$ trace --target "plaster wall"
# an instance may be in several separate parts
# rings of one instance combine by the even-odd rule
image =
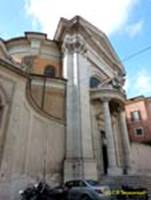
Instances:
[[[136,143],[132,143],[131,148],[131,149],[133,168],[139,172],[143,174],[149,174],[147,175],[151,174],[151,167],[150,169],[151,163],[151,156],[150,158],[151,150],[151,146],[150,146]]]
[[[149,106],[150,104],[143,100],[141,100],[139,101],[130,103],[125,106],[127,119],[129,134],[131,141],[137,142],[141,142],[151,140],[151,126],[150,122],[151,116],[151,111]],[[141,116],[141,119],[136,121],[132,121],[131,118],[131,112],[135,112],[133,111],[139,111]],[[143,135],[136,135],[136,131],[134,131],[138,128],[143,128]]]
[[[65,137],[64,132],[64,125],[54,120],[51,120],[41,115],[34,110],[31,106],[27,100],[26,95],[26,78],[15,74],[12,71],[12,74],[5,69],[1,70],[0,77],[0,83],[1,87],[5,92],[8,99],[8,108],[7,113],[3,122],[7,124],[1,135],[3,139],[3,145],[1,145],[0,176],[0,199],[8,200],[12,198],[12,196],[16,198],[19,190],[27,186],[27,182],[29,184],[37,181],[45,177],[48,183],[54,184],[61,181],[62,165],[63,160],[64,156],[64,141]]]

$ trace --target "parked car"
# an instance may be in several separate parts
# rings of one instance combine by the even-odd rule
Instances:
[[[111,198],[111,192],[109,186],[105,185],[102,185],[98,182],[93,180],[75,179],[77,180],[72,180],[65,182],[64,187],[68,192],[67,197],[68,200],[110,200]]]
[[[88,180],[79,179],[75,180],[72,180],[68,181],[64,184],[53,188],[48,185],[48,184],[44,182],[40,182],[34,185],[28,187],[24,190],[19,190],[20,198],[22,200],[107,200],[111,199],[110,192],[110,190],[108,186],[101,185],[97,182],[92,180]]]

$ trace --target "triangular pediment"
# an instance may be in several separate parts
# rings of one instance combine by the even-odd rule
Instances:
[[[97,53],[100,54],[99,52],[99,49],[106,58],[106,59],[110,60],[111,63],[112,61],[113,66],[118,68],[122,71],[123,75],[125,72],[124,68],[119,58],[106,35],[96,27],[81,17],[80,16],[76,16],[70,20],[64,19],[66,18],[61,18],[60,22],[59,23],[55,34],[54,39],[58,41],[63,41],[63,39],[67,33],[71,33],[71,34],[75,32],[82,35],[85,37],[87,42],[93,44],[94,49],[97,49],[98,51]]]
[[[80,22],[83,26],[84,28],[85,26],[86,31],[93,36],[93,38],[97,44],[104,48],[105,51],[114,59],[118,62],[120,62],[120,61],[115,51],[114,52],[114,47],[113,49],[112,45],[106,35],[100,30],[93,25],[91,24],[87,21],[82,18],[81,18]]]

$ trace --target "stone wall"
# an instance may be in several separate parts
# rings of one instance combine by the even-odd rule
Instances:
[[[51,87],[46,87],[44,91],[43,85],[44,84],[42,81],[41,85],[37,85],[39,86],[33,84],[31,88],[31,94],[34,101],[38,106],[39,107],[43,107],[42,110],[48,114],[61,120],[64,121],[65,113],[65,93],[64,89],[62,90],[58,90]],[[43,106],[40,104],[42,104],[43,101]],[[44,95],[43,93],[44,92]]]
[[[26,77],[21,76],[14,73],[5,68],[0,66],[1,67],[0,78],[0,87],[1,93],[3,93],[6,100],[6,107],[7,109],[2,121],[3,124],[1,128],[0,135],[2,142],[0,143],[1,147],[0,156],[0,199],[7,200],[14,198],[17,198],[17,191],[24,188],[27,184],[38,181],[43,178],[46,178],[48,182],[53,184],[61,180],[62,167],[64,156],[65,143],[64,140],[65,137],[64,132],[64,124],[59,122],[52,119],[52,120],[41,115],[37,112],[32,107],[27,100],[26,95],[26,84],[27,80]]]
[[[3,52],[1,48],[0,50],[0,58],[4,58],[5,57]]]
[[[139,171],[139,174],[148,174],[146,173],[151,174],[151,146],[147,145],[140,144],[136,143],[132,143],[131,150],[132,157],[133,163],[133,168],[138,171]]]

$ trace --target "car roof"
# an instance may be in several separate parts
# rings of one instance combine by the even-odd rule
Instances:
[[[91,181],[95,181],[99,183],[100,184],[97,180],[90,179],[76,178],[74,179],[70,179],[66,181],[65,182],[65,183],[73,181],[82,181],[86,182]]]

